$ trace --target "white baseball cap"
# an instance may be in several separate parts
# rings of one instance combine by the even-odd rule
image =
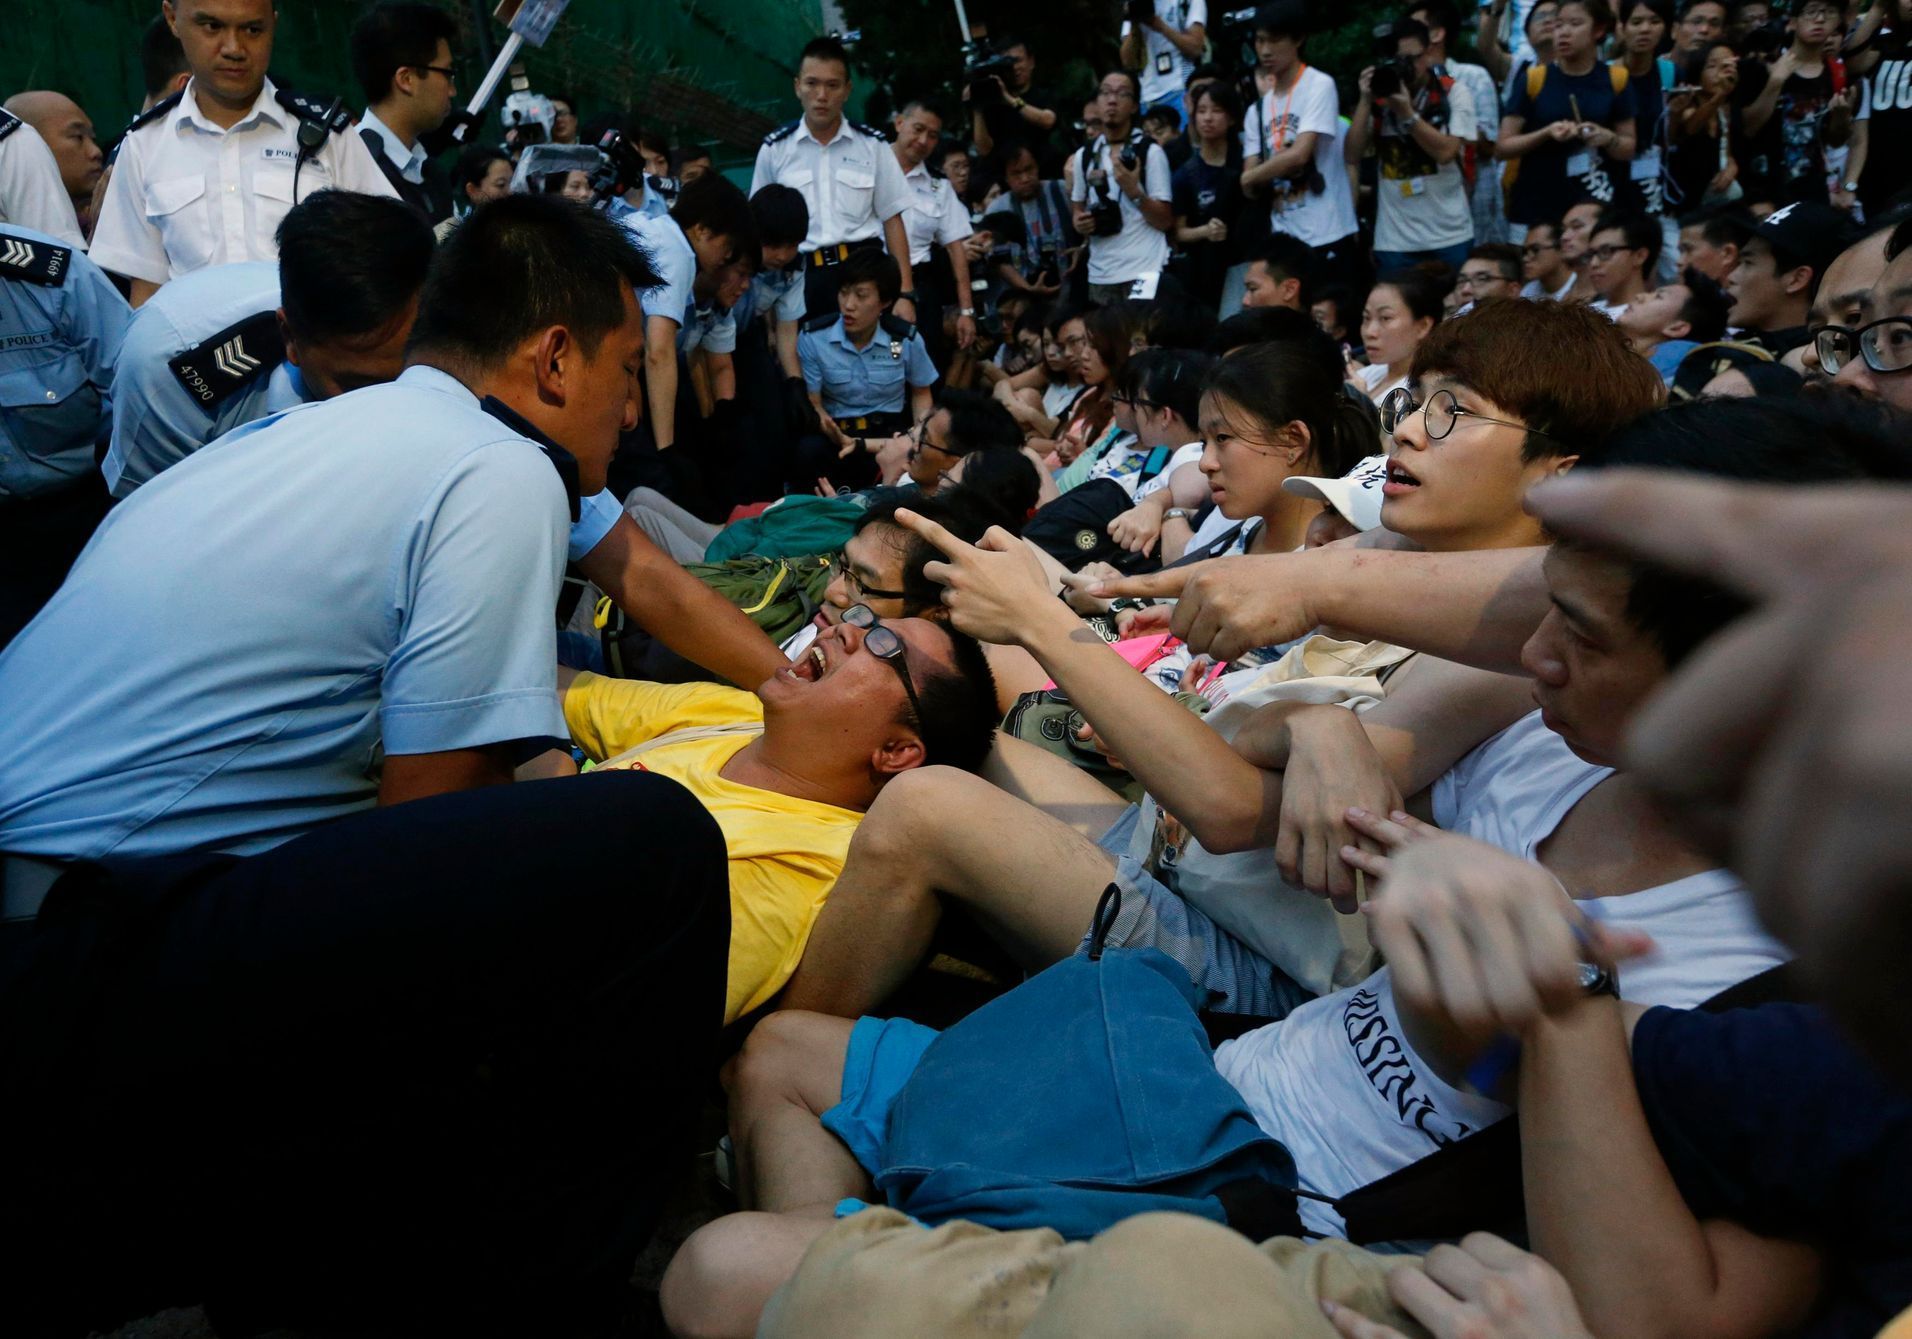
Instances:
[[[1318,498],[1328,504],[1357,529],[1367,531],[1380,526],[1387,461],[1385,454],[1365,458],[1343,477],[1291,477],[1283,481],[1283,490],[1298,496]]]

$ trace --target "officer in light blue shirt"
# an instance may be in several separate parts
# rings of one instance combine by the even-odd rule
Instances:
[[[681,189],[669,218],[627,218],[622,221],[643,246],[660,278],[659,284],[641,297],[646,320],[645,380],[651,437],[660,451],[675,446],[681,433],[677,422],[680,355],[684,352],[698,305],[694,286],[700,274],[712,276],[736,260],[740,252],[756,253],[757,242],[747,200],[735,186],[713,172]]]
[[[896,260],[881,251],[856,252],[833,269],[838,282],[838,315],[812,317],[799,336],[798,351],[808,394],[820,417],[822,434],[799,447],[809,462],[823,466],[817,474],[830,473],[834,459],[877,450],[883,440],[906,432],[930,413],[936,370],[914,325],[889,313],[901,284]],[[849,483],[867,482],[867,466],[850,466]],[[820,443],[835,448],[820,458]]]
[[[134,314],[120,354],[111,443],[100,469],[113,496],[124,499],[155,476],[235,428],[294,407],[395,379],[404,366],[405,348],[434,246],[431,230],[402,201],[329,189],[315,193],[290,211],[278,231],[279,260],[210,267],[167,284]],[[619,512],[615,499],[602,492],[587,499],[568,546],[572,559],[582,558],[609,532]]]
[[[135,315],[122,352],[111,443],[101,470],[114,497],[123,499],[164,470],[235,427],[292,407],[395,378],[404,366],[404,348],[435,244],[431,231],[403,201],[327,189],[314,193],[288,212],[277,233],[278,262],[245,262],[202,269],[162,287]]]
[[[367,806],[508,780],[526,741],[565,733],[555,696],[555,604],[579,492],[599,490],[620,434],[636,421],[630,389],[642,338],[634,294],[653,278],[623,229],[550,197],[517,196],[477,209],[440,252],[420,303],[409,367],[398,380],[279,413],[239,428],[163,472],[113,511],[61,591],[0,658],[0,693],[9,724],[0,734],[0,852],[51,860],[202,850],[257,852]],[[638,619],[732,678],[786,662],[748,620],[681,569],[626,551],[628,573],[593,577],[614,594],[647,584]],[[756,638],[726,643],[725,611]]]
[[[95,469],[96,445],[107,431],[117,358],[132,312],[107,277],[79,250],[46,233],[0,225],[0,646],[18,630],[56,587],[103,514],[107,503]]]

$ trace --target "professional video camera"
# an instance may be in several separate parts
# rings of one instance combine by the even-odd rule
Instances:
[[[594,200],[600,205],[627,192],[646,180],[644,160],[636,145],[620,131],[614,128],[605,132],[595,150],[601,161],[592,178]]]
[[[509,142],[521,146],[549,143],[556,116],[556,108],[545,95],[527,91],[514,91],[506,98],[501,110],[501,120]]]
[[[992,105],[1002,99],[996,80],[1008,81],[1012,76],[1015,62],[1013,57],[995,48],[987,38],[979,38],[968,43],[963,47],[964,73],[972,103],[981,106]]]

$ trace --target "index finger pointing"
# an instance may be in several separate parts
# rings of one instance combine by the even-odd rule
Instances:
[[[907,509],[898,509],[894,514],[896,522],[924,539],[947,557],[956,558],[970,550],[972,546],[951,533],[940,523]]]
[[[1154,573],[1108,580],[1091,587],[1090,593],[1100,596],[1131,597],[1180,597],[1187,583],[1209,567],[1210,560],[1184,567],[1168,568]]]

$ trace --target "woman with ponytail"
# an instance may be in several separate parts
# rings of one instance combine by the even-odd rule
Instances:
[[[1318,351],[1311,341],[1253,345],[1221,361],[1207,379],[1200,402],[1199,425],[1205,444],[1200,463],[1218,514],[1236,527],[1234,538],[1219,553],[1282,553],[1303,547],[1308,527],[1322,509],[1320,501],[1285,489],[1288,479],[1315,477],[1340,478],[1381,449],[1372,416],[1343,392],[1332,350],[1324,338]],[[1212,518],[1189,545],[1190,555],[1215,548],[1227,530]]]

